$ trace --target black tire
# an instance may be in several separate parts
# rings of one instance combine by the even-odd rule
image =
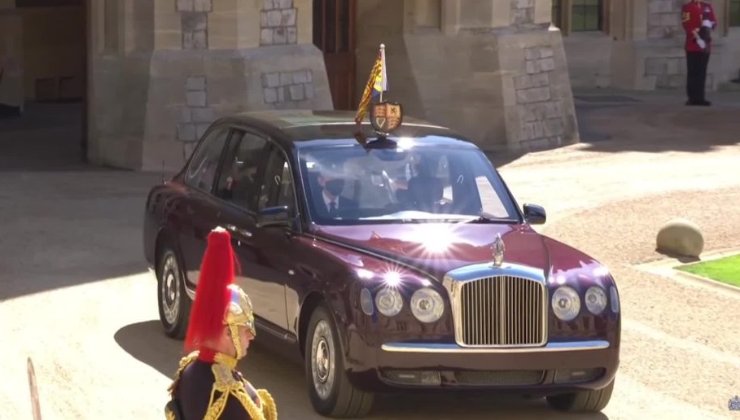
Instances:
[[[165,244],[160,251],[157,272],[157,296],[160,320],[167,336],[177,339],[183,339],[186,335],[192,301],[186,292],[181,260],[171,245]]]
[[[547,397],[548,404],[553,408],[561,411],[574,412],[599,412],[607,406],[610,400],[613,391],[614,383],[614,379],[605,387],[598,390],[573,392],[565,394],[553,395]]]
[[[363,417],[369,413],[374,401],[374,394],[357,389],[350,382],[344,370],[341,345],[335,324],[332,317],[324,306],[319,306],[313,311],[308,327],[305,342],[305,367],[309,396],[315,410],[322,415],[337,418],[358,418]]]

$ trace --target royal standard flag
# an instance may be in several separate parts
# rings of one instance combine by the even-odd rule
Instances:
[[[374,64],[371,70],[368,81],[365,87],[355,118],[355,122],[359,124],[364,118],[367,112],[367,108],[372,98],[376,97],[376,95],[382,95],[382,92],[387,91],[387,78],[385,66],[385,56],[384,45],[381,45],[380,51],[379,51]]]

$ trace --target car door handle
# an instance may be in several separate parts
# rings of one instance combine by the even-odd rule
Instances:
[[[241,229],[231,224],[229,224],[225,225],[225,228],[234,234],[242,236],[247,238],[251,238],[253,236],[252,232],[248,231],[244,229]]]

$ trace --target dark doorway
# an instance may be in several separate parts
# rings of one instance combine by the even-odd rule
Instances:
[[[313,26],[314,30],[313,39],[315,45],[323,51],[333,102],[335,109],[350,110],[356,108],[355,97],[355,80],[356,68],[355,47],[356,39],[355,34],[356,0],[314,0]]]
[[[3,83],[8,83],[18,88],[9,93],[6,85],[4,102],[15,107],[13,112],[5,112],[0,117],[0,170],[49,169],[76,166],[86,160],[86,113],[88,53],[87,34],[89,21],[87,0],[16,0],[10,8],[4,9],[1,17],[14,24],[12,28],[5,25],[3,36],[13,48],[6,51],[0,62],[6,65]]]

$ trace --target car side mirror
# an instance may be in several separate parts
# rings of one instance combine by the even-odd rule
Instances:
[[[545,209],[541,206],[534,204],[524,204],[523,207],[524,215],[526,222],[533,225],[540,224],[544,224],[546,221],[546,213]]]
[[[293,228],[294,221],[290,216],[290,212],[288,206],[275,206],[273,207],[268,207],[264,208],[259,211],[259,219],[257,225],[259,227],[270,227],[272,226],[289,228]]]

